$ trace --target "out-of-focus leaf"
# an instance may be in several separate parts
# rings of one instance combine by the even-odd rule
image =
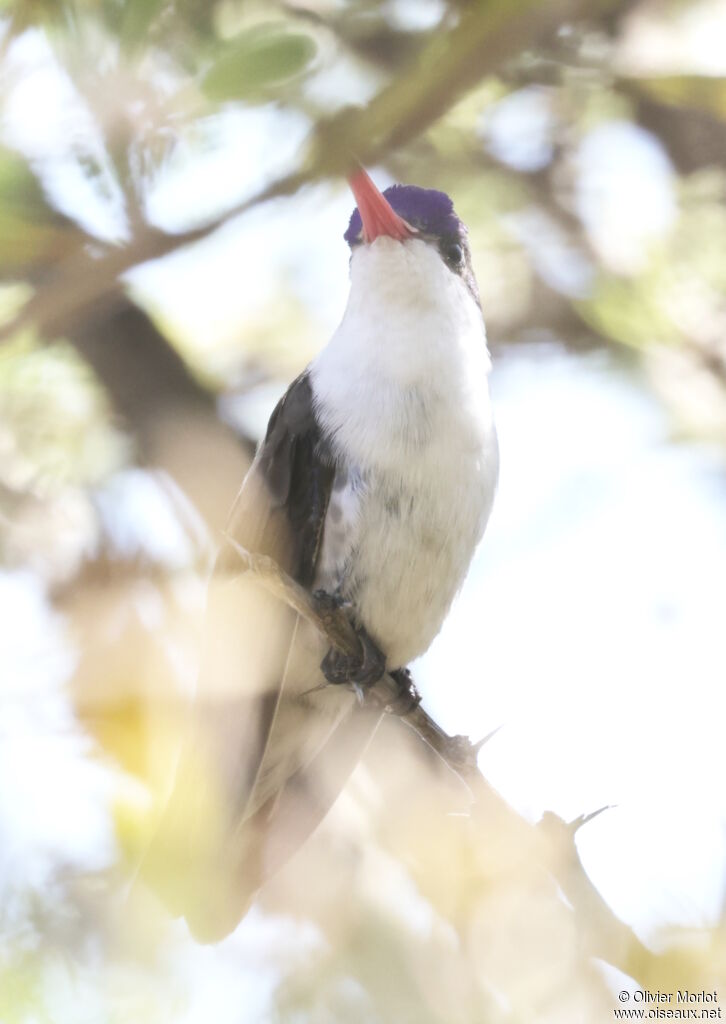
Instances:
[[[4,149],[0,149],[0,207],[12,207],[17,217],[26,220],[40,221],[50,219],[53,215],[36,180],[29,170],[24,160]]]
[[[297,32],[291,32],[281,24],[264,24],[243,32],[228,44],[208,70],[203,83],[204,90],[211,99],[219,101],[248,97],[301,73],[311,62],[317,51],[316,44],[310,36]]]
[[[0,480],[9,487],[21,490],[31,488],[37,493],[50,493],[67,484],[90,483],[102,478],[125,459],[126,441],[111,423],[108,402],[105,394],[87,366],[70,346],[60,343],[44,348],[25,335],[0,347],[0,420],[8,438],[0,462]]]
[[[680,76],[657,76],[637,79],[631,84],[632,89],[669,106],[685,109],[694,109],[710,113],[726,121],[726,78],[689,75]]]
[[[10,284],[4,284],[0,285],[0,324],[7,322],[17,315],[32,294],[32,288],[24,282],[17,282]]]
[[[677,343],[680,336],[662,306],[658,278],[643,277],[635,284],[626,279],[602,273],[591,297],[574,305],[585,322],[600,334],[621,344],[638,348],[645,348],[654,343]]]
[[[12,19],[11,31],[15,34],[19,34],[27,28],[42,23],[61,22],[68,15],[68,4],[57,0],[4,0],[0,5],[0,13],[9,13]]]
[[[40,968],[32,956],[17,950],[13,956],[5,959],[0,974],[0,1019],[9,1024],[18,1024],[33,1018],[42,1021],[41,976]]]
[[[33,225],[13,215],[12,211],[0,207],[0,267],[3,274],[16,274],[31,264],[49,248],[51,242],[56,236],[56,232],[40,225]]]
[[[64,235],[63,221],[49,206],[36,180],[22,159],[0,148],[0,272],[6,275],[10,273],[17,274],[19,270],[62,246]]]
[[[123,7],[123,13],[121,23],[119,27],[119,38],[122,45],[127,51],[133,51],[146,40],[148,31],[154,20],[162,8],[164,0],[127,0]]]

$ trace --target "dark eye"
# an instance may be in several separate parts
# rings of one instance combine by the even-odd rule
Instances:
[[[442,252],[445,262],[453,269],[458,269],[462,266],[464,255],[462,246],[455,242],[446,244]]]

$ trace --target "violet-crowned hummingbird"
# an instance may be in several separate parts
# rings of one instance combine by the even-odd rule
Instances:
[[[329,342],[281,398],[233,508],[227,535],[250,551],[270,555],[303,586],[345,603],[362,643],[359,662],[329,650],[311,625],[241,572],[233,544],[224,544],[210,586],[207,633],[191,734],[180,761],[172,794],[148,858],[153,878],[173,912],[184,914],[196,937],[212,942],[235,928],[257,889],[312,832],[335,800],[380,718],[359,708],[354,689],[371,684],[387,669],[406,687],[405,666],[430,647],[462,582],[490,514],[498,472],[498,450],[488,391],[489,353],[465,229],[444,192],[397,184],[381,193],[362,168],[349,180],[357,205],[344,236],[350,248],[350,294],[342,321]]]

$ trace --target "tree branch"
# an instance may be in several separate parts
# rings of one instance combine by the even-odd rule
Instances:
[[[513,848],[528,851],[555,879],[572,904],[578,924],[586,938],[588,951],[632,975],[636,965],[643,981],[654,987],[660,979],[664,985],[665,961],[645,947],[635,935],[612,911],[590,880],[581,863],[575,842],[576,831],[601,811],[579,818],[569,824],[549,811],[537,826],[532,826],[509,806],[489,784],[479,770],[477,760],[479,746],[464,736],[447,734],[420,705],[399,719],[417,734],[453,772],[465,782],[473,797],[472,814],[484,820],[491,830],[496,825],[497,839],[501,841],[503,832],[509,833]],[[269,592],[287,604],[314,626],[332,644],[347,654],[357,654],[359,642],[345,612],[341,608],[320,609],[312,594],[296,582],[270,557],[250,552],[228,535],[224,538],[237,555],[242,570],[251,574]],[[399,688],[388,672],[369,691],[365,699],[388,709],[394,706],[399,696]]]
[[[233,548],[245,571],[250,572],[266,590],[286,603],[311,624],[334,646],[347,655],[357,656],[360,652],[360,643],[344,610],[336,607],[321,608],[310,592],[298,584],[269,556],[251,553],[226,533],[225,540]],[[479,746],[471,743],[465,736],[449,736],[419,705],[403,717],[406,723],[466,782],[471,771],[479,772],[476,766]],[[366,701],[390,709],[396,705],[400,697],[400,687],[389,673],[385,673],[366,696]]]
[[[503,62],[557,28],[559,24],[590,11],[593,5],[585,0],[554,0],[544,5],[540,0],[475,0],[449,32],[436,33],[421,50],[410,68],[381,90],[365,108],[345,108],[317,124],[306,156],[297,170],[274,181],[248,199],[200,227],[173,235],[150,226],[128,246],[112,248],[93,243],[94,254],[82,247],[25,305],[18,315],[0,327],[0,342],[31,323],[41,335],[52,329],[57,319],[80,315],[117,292],[120,277],[132,267],[165,255],[205,238],[229,220],[269,200],[291,195],[308,182],[346,174],[354,158],[366,163],[376,162],[424,132],[465,94]],[[597,7],[614,7],[622,0],[599,0]]]

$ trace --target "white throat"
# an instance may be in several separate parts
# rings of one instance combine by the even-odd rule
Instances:
[[[373,243],[355,248],[351,261],[351,291],[343,319],[333,338],[312,364],[312,380],[319,416],[349,457],[361,465],[390,465],[436,435],[444,442],[454,419],[488,416],[487,374],[491,368],[481,310],[461,278],[450,270],[432,245],[415,238],[402,243],[382,236]]]

